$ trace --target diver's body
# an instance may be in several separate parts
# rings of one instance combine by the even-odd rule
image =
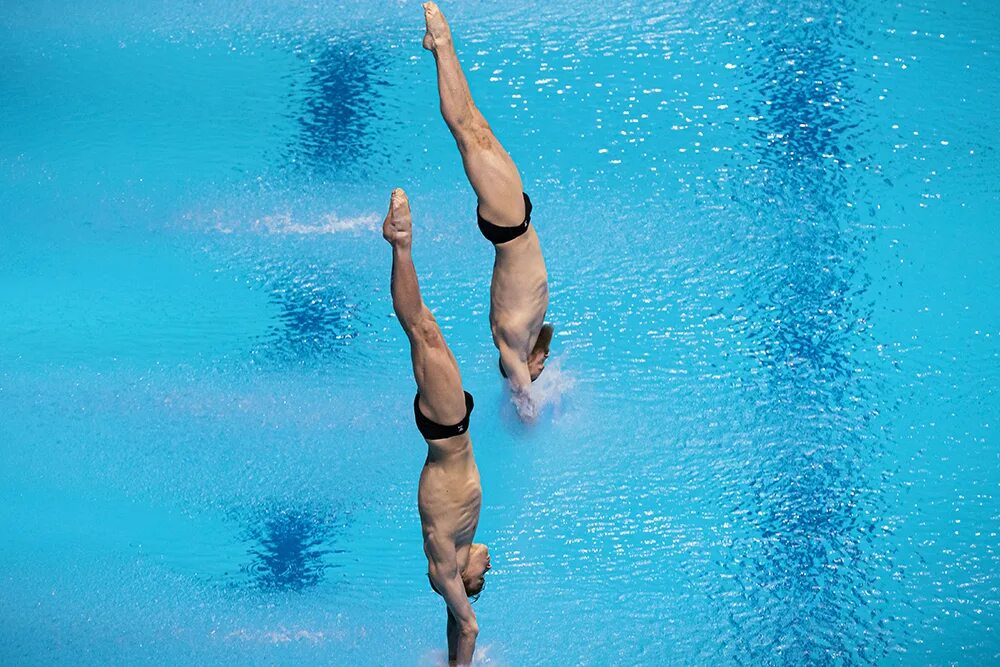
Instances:
[[[472,100],[471,93],[455,51],[449,26],[439,8],[432,2],[424,3],[426,30],[423,46],[435,55],[441,113],[458,146],[467,176],[478,197],[477,217],[482,234],[494,244],[496,252],[492,279],[490,324],[494,342],[500,353],[500,370],[509,380],[520,416],[531,419],[536,412],[527,389],[544,369],[553,330],[544,321],[548,305],[548,285],[546,268],[535,227],[530,223],[531,203],[523,188],[519,171]]]
[[[457,362],[444,340],[433,316],[422,300],[411,253],[412,227],[408,200],[402,190],[394,190],[382,233],[393,249],[391,288],[394,310],[410,342],[411,358],[418,391],[414,401],[416,425],[427,442],[428,454],[418,482],[418,503],[431,587],[444,598],[448,608],[447,631],[450,664],[471,664],[479,626],[467,596],[481,592],[485,572],[490,568],[489,555],[485,545],[473,543],[481,508],[481,486],[468,429],[473,403],[472,396],[463,390]]]

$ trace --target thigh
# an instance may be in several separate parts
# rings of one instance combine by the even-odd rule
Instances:
[[[480,216],[497,226],[516,226],[522,223],[525,217],[522,179],[512,159],[493,134],[488,125],[484,122],[473,126],[457,138],[466,174],[479,200]]]
[[[446,344],[436,323],[426,325],[427,329],[411,340],[411,356],[414,374],[418,387],[420,407],[425,416],[440,424],[456,424],[464,419],[466,412],[465,396],[456,359]]]

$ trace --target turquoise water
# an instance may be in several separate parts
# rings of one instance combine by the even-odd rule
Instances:
[[[392,186],[408,189],[414,210],[416,260],[423,288],[478,402],[471,428],[485,487],[480,539],[490,544],[494,568],[479,603],[481,663],[498,665],[721,664],[985,665],[998,660],[998,341],[997,42],[1000,14],[992,2],[762,2],[580,3],[446,3],[476,100],[522,171],[549,266],[555,366],[543,376],[547,410],[534,428],[519,426],[505,400],[486,323],[491,252],[474,227],[474,200],[438,109],[417,3],[348,7],[214,1],[123,5],[0,2],[0,231],[0,662],[7,664],[437,664],[444,649],[444,608],[427,587],[414,494],[425,449],[411,421],[412,375],[388,294],[389,253],[377,230]]]

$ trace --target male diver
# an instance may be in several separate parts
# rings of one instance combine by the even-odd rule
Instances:
[[[536,231],[530,223],[532,206],[515,165],[472,100],[470,90],[455,51],[448,22],[434,2],[423,3],[426,27],[423,45],[435,57],[441,113],[458,146],[466,174],[478,198],[477,214],[479,230],[495,247],[495,260],[491,286],[490,324],[494,342],[500,353],[499,365],[501,374],[509,381],[518,415],[528,421],[537,415],[529,391],[530,385],[544,369],[553,333],[552,327],[544,322],[548,301],[547,273]]]
[[[396,315],[409,340],[413,370],[418,389],[414,402],[415,424],[427,442],[428,454],[421,473],[418,490],[418,505],[428,566],[428,575],[432,589],[444,598],[447,606],[447,638],[450,664],[467,665],[472,662],[478,630],[477,620],[468,598],[481,593],[485,573],[491,566],[487,546],[473,543],[481,509],[481,486],[468,429],[474,399],[463,388],[457,362],[444,340],[434,317],[422,300],[411,253],[412,227],[409,203],[402,189],[392,191],[389,210],[383,225],[383,236],[392,246],[391,294]]]

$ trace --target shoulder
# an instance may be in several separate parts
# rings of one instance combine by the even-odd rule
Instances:
[[[436,567],[448,567],[456,563],[456,549],[453,539],[447,538],[438,531],[432,531],[425,532],[424,539],[424,549],[432,574]]]
[[[495,345],[503,358],[510,355],[522,356],[526,354],[530,336],[530,329],[528,323],[516,317],[508,317],[491,323],[491,329]]]

